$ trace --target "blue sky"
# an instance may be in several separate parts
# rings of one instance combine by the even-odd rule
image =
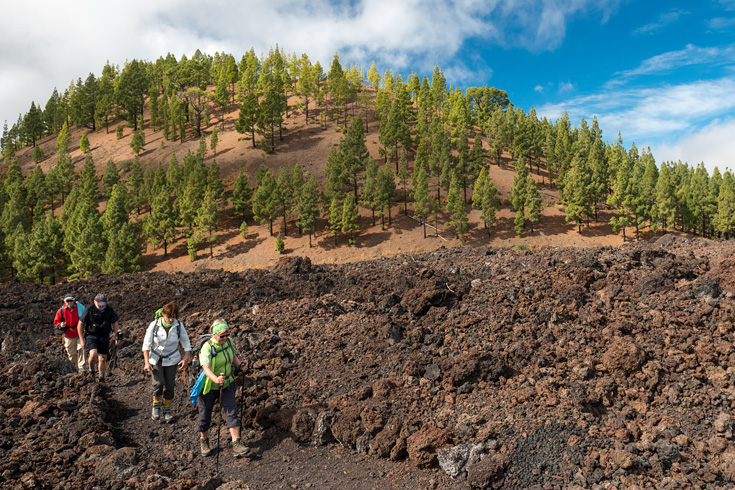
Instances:
[[[0,26],[0,120],[16,121],[19,113],[28,111],[31,99],[44,104],[55,86],[62,92],[72,80],[92,72],[99,75],[106,60],[119,65],[132,58],[153,60],[167,53],[190,55],[197,47],[210,54],[221,50],[239,57],[252,46],[259,54],[277,43],[288,52],[307,53],[313,61],[319,60],[326,66],[337,51],[343,63],[356,62],[367,68],[374,59],[380,71],[390,67],[405,77],[412,72],[430,76],[435,64],[443,68],[448,82],[464,87],[488,85],[507,90],[512,102],[527,111],[534,105],[539,115],[557,119],[566,107],[573,123],[597,116],[606,138],[614,140],[621,131],[626,148],[634,141],[640,149],[650,146],[657,161],[682,160],[694,165],[703,160],[708,168],[735,168],[735,0],[670,1],[614,0],[453,0],[354,0],[350,2],[323,0],[273,0],[269,2],[214,0],[205,5],[195,0],[130,0],[123,6],[88,0],[78,0],[65,4],[48,0],[37,0],[32,11],[19,2],[3,7]]]

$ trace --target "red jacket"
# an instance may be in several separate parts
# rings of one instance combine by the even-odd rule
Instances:
[[[75,302],[73,307],[69,310],[65,305],[57,310],[54,320],[54,325],[58,325],[64,321],[66,325],[66,329],[64,333],[65,337],[70,338],[77,338],[78,336],[77,326],[80,318],[80,314],[84,311],[84,307],[76,302]]]

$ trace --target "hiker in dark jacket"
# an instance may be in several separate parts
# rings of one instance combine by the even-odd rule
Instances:
[[[69,359],[80,373],[85,371],[85,359],[83,346],[79,341],[78,329],[77,328],[81,314],[83,314],[84,308],[81,304],[77,303],[73,295],[67,294],[64,298],[64,303],[62,307],[57,310],[54,320],[55,328],[63,332],[64,335],[63,340],[65,349]]]
[[[98,370],[98,380],[104,383],[107,359],[110,351],[110,335],[114,332],[118,332],[114,341],[116,346],[122,334],[118,328],[118,316],[107,302],[105,294],[98,294],[94,300],[94,304],[85,310],[78,324],[78,333],[82,347],[89,353],[88,358],[90,372],[93,373],[95,361],[97,358]]]
[[[152,375],[153,403],[151,419],[158,421],[161,417],[161,409],[163,409],[163,421],[168,423],[173,421],[171,407],[174,396],[175,381],[178,368],[183,368],[191,361],[191,347],[189,338],[183,323],[178,320],[179,311],[178,307],[173,301],[163,306],[160,316],[150,323],[147,329],[142,346],[144,361],[144,369]],[[179,346],[184,350],[184,358],[180,355]]]

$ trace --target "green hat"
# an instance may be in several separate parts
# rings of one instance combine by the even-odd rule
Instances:
[[[222,321],[217,321],[219,322],[215,322],[212,326],[212,334],[217,334],[222,331],[228,329],[228,326],[226,322]]]

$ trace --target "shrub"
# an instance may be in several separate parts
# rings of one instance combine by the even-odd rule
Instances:
[[[123,138],[123,129],[122,125],[118,125],[116,128],[116,136],[117,140],[119,140]]]
[[[246,222],[244,221],[243,221],[240,226],[240,234],[242,238],[247,238],[248,232],[248,226]]]
[[[285,248],[285,244],[280,235],[278,235],[276,239],[276,249],[280,254],[284,253]]]

